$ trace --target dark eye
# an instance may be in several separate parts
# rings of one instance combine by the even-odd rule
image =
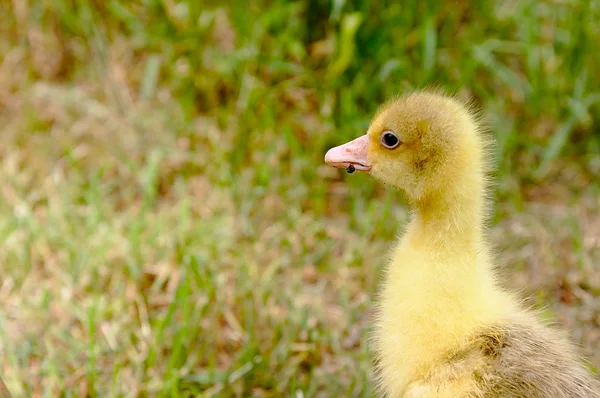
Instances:
[[[394,149],[399,146],[401,142],[398,136],[394,133],[391,131],[387,130],[382,133],[380,140],[381,140],[382,145],[388,149]]]

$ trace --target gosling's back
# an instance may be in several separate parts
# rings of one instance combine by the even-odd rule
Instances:
[[[487,365],[479,376],[484,397],[501,397],[562,398],[589,397],[600,398],[600,381],[594,378],[582,363],[573,346],[559,331],[550,328],[531,318],[526,317],[512,321],[503,327],[492,328],[481,335],[479,340],[482,344],[483,353],[487,358]]]
[[[600,398],[600,381],[592,376],[581,362],[573,345],[558,331],[540,323],[530,313],[524,312],[513,316],[503,324],[485,327],[460,349],[449,354],[441,368],[446,368],[446,372],[433,369],[429,380],[423,380],[424,385],[435,385],[442,375],[448,380],[447,375],[452,374],[456,376],[456,380],[472,378],[473,382],[468,388],[462,390],[467,397],[488,398]],[[431,396],[438,396],[433,388]]]

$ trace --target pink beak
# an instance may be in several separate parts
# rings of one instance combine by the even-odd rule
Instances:
[[[325,156],[325,162],[331,166],[338,168],[347,168],[349,172],[353,172],[355,170],[368,171],[372,168],[367,158],[369,139],[369,135],[364,135],[347,143],[330,149]]]

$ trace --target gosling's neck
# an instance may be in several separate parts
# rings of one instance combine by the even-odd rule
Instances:
[[[413,217],[405,237],[424,250],[446,252],[457,252],[467,255],[479,251],[484,241],[485,199],[485,189],[478,172],[455,179],[454,184],[448,184],[444,189],[432,192],[422,198],[410,201]]]

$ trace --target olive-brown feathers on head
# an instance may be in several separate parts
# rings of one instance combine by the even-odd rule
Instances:
[[[391,100],[378,111],[369,129],[370,142],[369,147],[369,161],[372,166],[371,173],[374,177],[387,184],[402,189],[411,199],[420,199],[465,174],[472,173],[482,170],[481,142],[477,123],[470,109],[453,98],[430,92],[417,92]],[[387,148],[381,137],[387,132],[393,132],[401,141],[401,145],[392,149]]]

